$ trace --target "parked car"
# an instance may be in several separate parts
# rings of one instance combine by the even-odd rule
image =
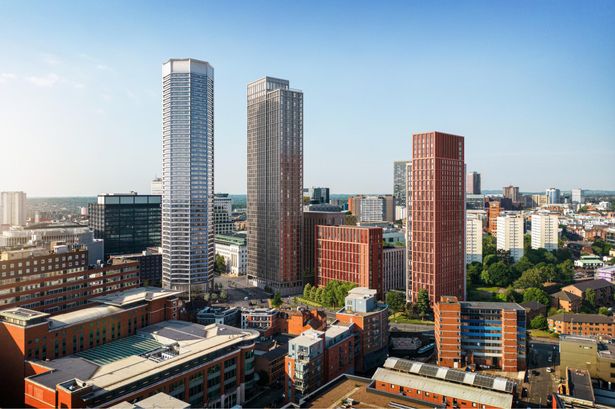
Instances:
[[[550,367],[549,367],[546,369],[548,373],[550,373],[554,372],[554,368]]]

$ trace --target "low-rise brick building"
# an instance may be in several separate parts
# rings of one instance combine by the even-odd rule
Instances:
[[[599,314],[582,314],[564,313],[554,315],[547,318],[548,325],[549,329],[557,333],[562,334],[591,336],[606,335],[615,336],[615,323],[614,318]]]
[[[132,289],[91,299],[92,306],[72,312],[52,316],[48,314],[19,307],[0,311],[0,373],[5,374],[0,385],[0,407],[23,407],[24,377],[31,374],[32,369],[24,361],[42,361],[58,359],[71,354],[80,353],[116,340],[134,335],[138,329],[161,321],[177,319],[181,302],[178,298],[179,292],[155,288],[146,287]]]

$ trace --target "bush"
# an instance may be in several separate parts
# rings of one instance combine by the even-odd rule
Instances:
[[[534,318],[533,318],[530,323],[530,328],[533,329],[545,329],[548,327],[548,323],[546,317],[542,316],[538,316]]]

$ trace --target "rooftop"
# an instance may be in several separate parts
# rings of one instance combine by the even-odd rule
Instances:
[[[352,408],[382,408],[391,407],[391,404],[395,404],[407,406],[408,402],[407,400],[387,395],[378,394],[368,391],[368,387],[373,381],[368,378],[362,378],[350,375],[344,374],[311,393],[306,396],[301,402],[300,408],[324,408],[341,407],[342,400],[347,399],[353,399]],[[413,402],[411,406],[420,409],[433,409],[435,405],[429,405]]]
[[[551,294],[551,297],[571,302],[576,301],[580,301],[581,299],[582,298],[572,293],[565,291],[560,291],[555,293]]]
[[[161,392],[154,395],[134,403],[127,402],[125,401],[113,406],[112,409],[182,409],[186,409],[190,408],[190,404],[175,398],[167,394]]]
[[[206,326],[180,321],[165,321],[139,330],[136,335],[111,342],[77,354],[49,361],[37,363],[42,366],[47,367],[50,371],[29,377],[29,381],[54,389],[59,384],[63,384],[78,378],[80,388],[93,387],[84,398],[90,404],[96,406],[103,401],[98,400],[101,396],[117,390],[128,390],[139,381],[147,382],[165,372],[181,369],[192,363],[206,361],[212,359],[210,354],[225,349],[235,352],[240,342],[256,340],[258,332],[254,330],[243,330],[225,325],[213,324]],[[120,393],[117,398],[124,395]]]
[[[548,317],[549,320],[566,322],[585,323],[612,323],[614,322],[612,317],[608,317],[600,314],[585,314],[565,313],[561,313],[563,314],[558,314]]]
[[[567,369],[567,374],[570,390],[569,395],[575,398],[591,402],[595,402],[595,399],[593,390],[592,383],[589,373],[585,370],[571,369]]]
[[[138,287],[119,292],[115,292],[110,294],[93,298],[90,300],[97,303],[121,307],[144,301],[151,301],[163,298],[180,295],[182,291],[176,291],[155,287]]]
[[[575,283],[563,288],[564,292],[566,288],[574,287],[582,291],[590,289],[598,289],[607,287],[611,287],[614,285],[607,280],[601,279],[596,279],[592,280],[587,280]]]
[[[490,302],[468,301],[459,302],[463,308],[470,308],[491,309],[514,310],[525,310],[522,306],[516,303],[508,302]]]

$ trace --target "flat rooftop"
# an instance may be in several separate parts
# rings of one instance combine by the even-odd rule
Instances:
[[[491,309],[514,310],[525,310],[522,306],[516,303],[508,302],[489,302],[467,301],[460,301],[462,308],[472,308]]]
[[[595,402],[594,392],[593,391],[592,382],[589,374],[587,370],[568,369],[567,372],[568,376],[568,380],[570,388],[570,396],[574,397],[574,398],[592,402]]]
[[[119,292],[115,292],[110,294],[98,297],[92,298],[91,301],[96,303],[116,306],[120,307],[143,301],[150,301],[179,295],[183,292],[155,287],[138,287]]]
[[[390,403],[396,403],[401,405],[408,406],[408,401],[403,399],[398,399],[392,396],[373,393],[368,391],[368,387],[372,380],[367,378],[362,378],[346,375],[342,375],[310,394],[306,396],[305,401],[301,403],[300,408],[333,408],[342,407],[342,401],[345,399],[353,399],[352,408],[385,408],[390,407]],[[411,406],[418,409],[434,409],[434,404],[430,405],[413,402]]]
[[[209,354],[224,349],[235,351],[240,342],[256,340],[260,334],[256,330],[244,330],[220,324],[212,324],[207,326],[181,321],[166,321],[138,330],[136,335],[111,342],[76,354],[50,361],[36,361],[39,365],[49,368],[49,372],[31,376],[27,380],[55,390],[57,384],[64,384],[76,379],[93,389],[83,398],[95,407],[105,400],[104,395],[120,389],[130,390],[132,384],[154,378],[164,372],[171,372],[191,362],[206,362]],[[116,396],[121,399],[122,394]]]
[[[161,392],[154,395],[134,403],[132,403],[125,401],[113,406],[112,409],[186,409],[190,408],[190,404]]]

